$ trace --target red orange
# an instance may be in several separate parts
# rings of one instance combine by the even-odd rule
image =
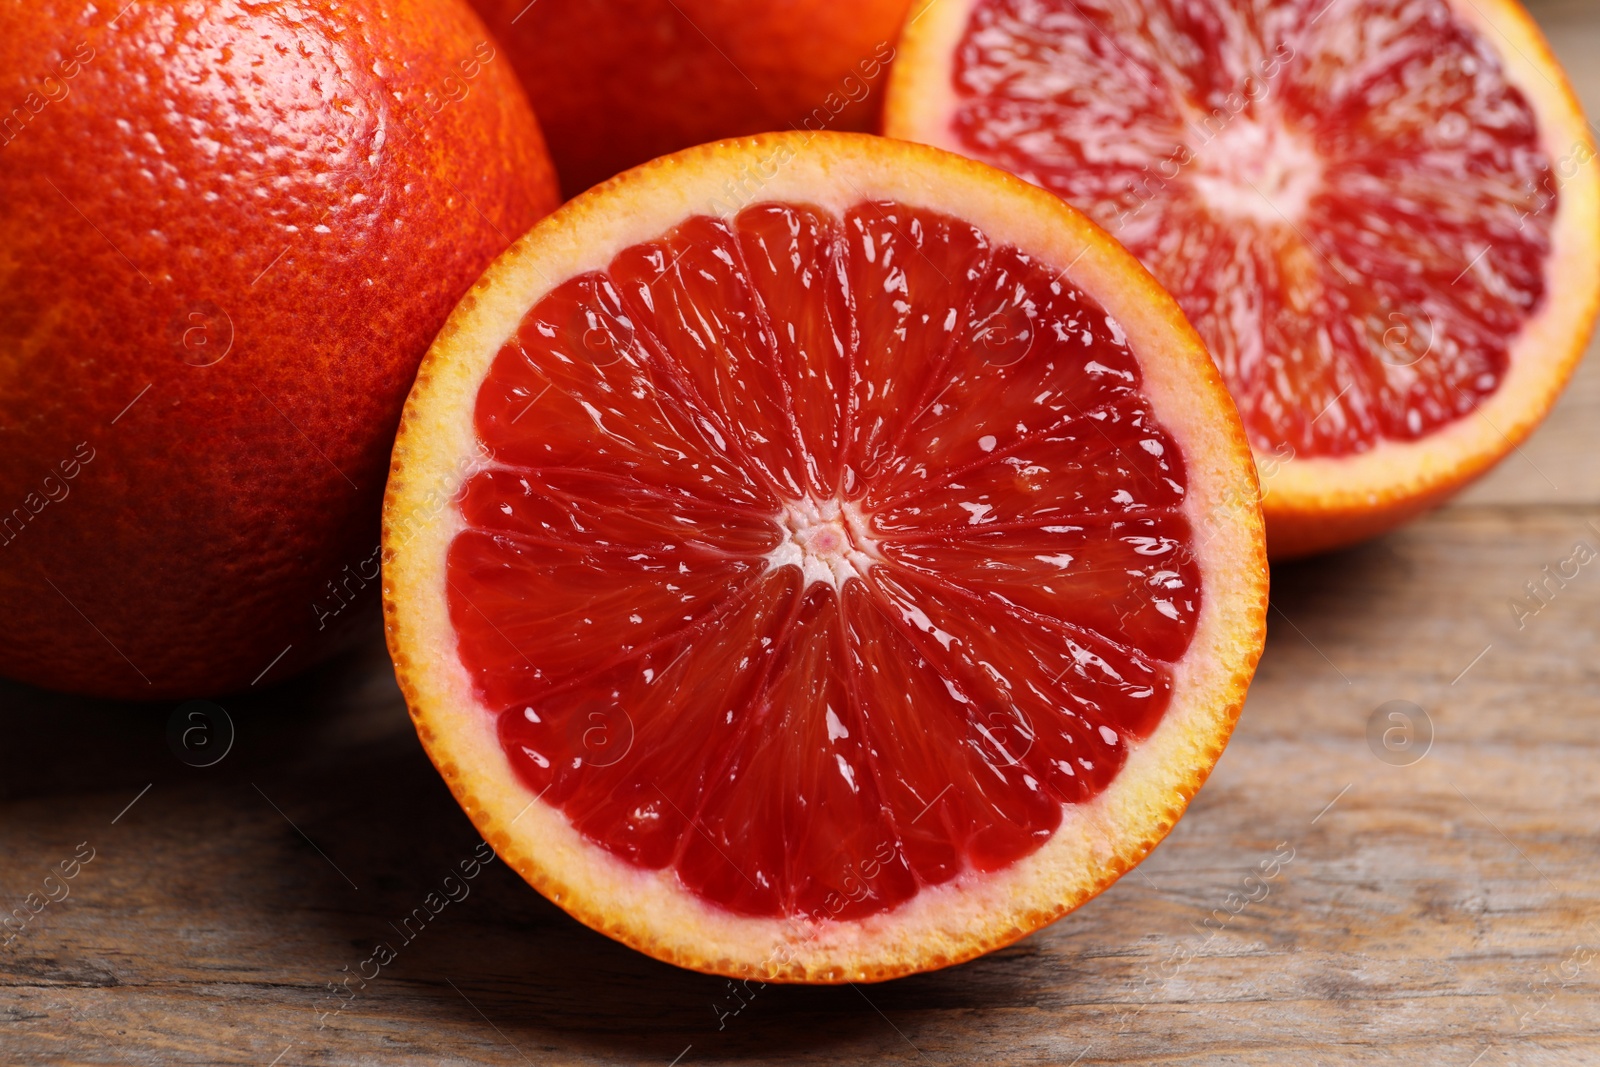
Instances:
[[[418,361],[452,305],[489,260],[557,202],[554,179],[535,121],[507,63],[466,6],[453,0],[92,5],[52,1],[0,9],[0,663],[0,672],[35,684],[108,696],[155,698],[216,693],[282,677],[323,655],[376,596],[378,507],[392,434]]]
[[[879,137],[789,134],[710,144],[640,167],[572,201],[521,239],[468,294],[428,354],[405,410],[385,505],[385,602],[390,650],[421,739],[463,807],[498,853],[548,897],[594,928],[678,965],[767,981],[871,981],[955,963],[1022,937],[1101,892],[1162,839],[1206,777],[1229,735],[1264,638],[1266,572],[1254,473],[1237,415],[1205,350],[1172,301],[1118,245],[1057,198],[980,163]],[[747,170],[765,177],[749,204],[722,202],[727,179]]]
[[[862,131],[875,126],[896,39],[911,0],[865,0],[847,5],[831,0],[553,0],[473,0],[473,4],[508,51],[537,111],[568,196],[627,168],[679,149],[725,137],[796,128]]]
[[[1600,177],[1590,128],[1545,40],[1516,0],[1299,0],[1264,6],[1165,0],[942,0],[908,28],[894,72],[884,128],[889,134],[960,150],[1035,180],[1086,211],[1128,246],[1177,297],[1223,369],[1261,464],[1269,540],[1274,556],[1295,556],[1344,545],[1383,531],[1431,507],[1511,453],[1549,411],[1587,343],[1600,299]]]

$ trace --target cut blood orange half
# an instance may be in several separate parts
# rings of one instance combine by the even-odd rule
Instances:
[[[1548,47],[1516,0],[941,0],[908,27],[893,74],[885,121],[889,135],[946,147],[1005,168],[1062,195],[1108,229],[1173,293],[1215,356],[1238,404],[1261,468],[1269,545],[1276,558],[1350,543],[1393,526],[1438,502],[1510,452],[1547,413],[1588,341],[1600,288],[1600,183],[1590,131]]]
[[[1222,750],[1261,648],[1266,578],[1255,474],[1236,413],[1204,348],[1175,305],[1129,255],[1063,202],[998,170],[934,149],[864,136],[787,134],[721,143],[658,160],[581,195],[517,242],[466,297],[424,362],[398,437],[385,511],[385,598],[390,648],[418,730],[431,756],[486,839],[534,886],[585,923],[664,960],[712,972],[796,981],[873,980],[949,964],[1013,941],[1084,902],[1141,859],[1172,826]]]

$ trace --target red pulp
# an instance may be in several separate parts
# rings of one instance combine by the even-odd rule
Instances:
[[[1094,800],[1161,718],[1200,609],[1201,588],[1184,504],[1184,460],[1153,414],[1120,327],[1055,264],[1041,263],[955,219],[889,202],[860,202],[841,216],[804,204],[756,204],[730,220],[696,217],[549,292],[497,356],[477,396],[475,427],[491,458],[467,479],[458,502],[464,525],[448,552],[448,601],[462,658],[510,760],[533,795],[563,811],[580,833],[630,864],[673,874],[702,899],[743,915],[850,919],[889,909],[968,870],[999,870],[1036,850],[1061,823],[1064,807]]]
[[[1519,328],[1542,306],[1559,192],[1532,108],[1508,78],[1493,47],[1439,0],[979,0],[956,51],[952,129],[963,151],[1050,189],[1094,218],[1143,262],[1179,302],[1219,364],[1258,455],[1337,456],[1363,452],[1382,440],[1416,440],[1471,412],[1501,385]]]

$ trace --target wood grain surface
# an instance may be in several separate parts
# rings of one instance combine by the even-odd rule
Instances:
[[[1364,548],[1275,570],[1270,641],[1236,737],[1188,815],[1146,864],[1083,909],[1013,947],[959,968],[870,987],[760,988],[736,1000],[727,982],[658,964],[576,924],[496,861],[407,942],[395,929],[479,843],[420,750],[377,637],[313,676],[223,703],[236,732],[227,755],[210,767],[187,766],[168,743],[174,708],[107,705],[0,684],[0,913],[52,898],[18,928],[1,930],[0,1064],[799,1064],[878,1062],[901,1064],[1426,1064],[1453,1067],[1600,1062],[1600,560],[1587,565],[1534,615],[1512,610],[1525,585],[1584,541],[1600,547],[1600,366],[1590,359],[1547,426],[1491,476],[1445,510]],[[1600,115],[1600,3],[1571,0],[1534,5],[1591,110]],[[1432,746],[1410,765],[1369,740],[1369,721],[1408,701]],[[398,955],[352,996],[331,993],[385,941]]]

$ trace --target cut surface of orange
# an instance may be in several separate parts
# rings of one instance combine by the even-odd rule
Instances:
[[[1435,504],[1508,454],[1546,415],[1588,341],[1600,292],[1600,182],[1590,130],[1549,48],[1516,0],[956,0],[933,6],[907,29],[886,105],[886,133],[962,152],[1014,172],[1061,195],[1107,228],[1173,293],[1211,350],[1238,404],[1262,472],[1268,539],[1274,556],[1294,556],[1342,545],[1384,530]]]
[[[390,649],[420,736],[466,812],[510,865],[579,920],[659,958],[700,970],[786,981],[875,980],[954,963],[1015,940],[1088,900],[1143,857],[1172,826],[1223,750],[1264,637],[1265,559],[1254,469],[1238,417],[1206,352],[1174,303],[1119,246],[1059,199],[999,171],[939,150],[868,136],[783,134],[719,143],[657,160],[581,195],[511,247],[464,300],[422,367],[396,445],[385,511],[385,604]],[[765,183],[746,204],[726,201],[729,176],[759,172]]]

